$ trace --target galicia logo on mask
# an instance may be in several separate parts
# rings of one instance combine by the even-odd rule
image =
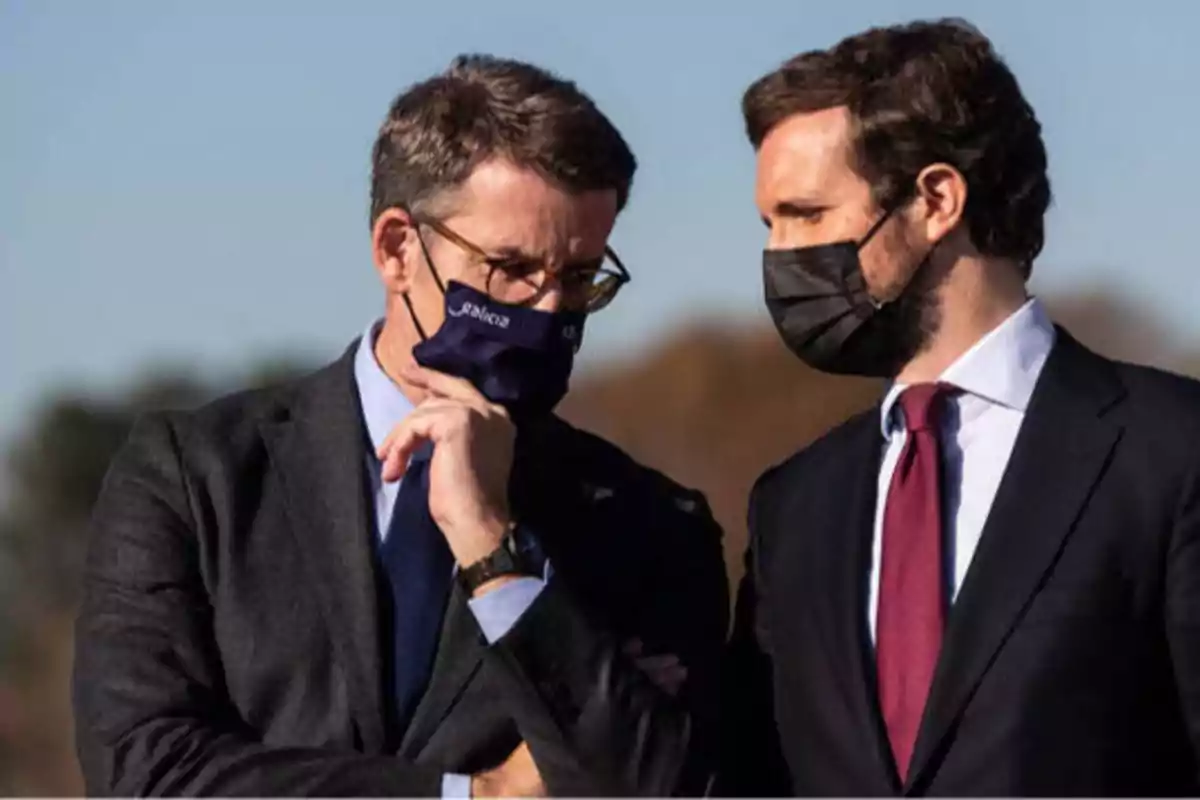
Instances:
[[[859,252],[892,215],[894,208],[883,215],[860,241],[849,240],[793,249],[763,250],[763,275],[766,304],[776,328],[786,345],[804,362],[822,372],[889,378],[902,360],[910,338],[888,324],[897,304],[877,302],[871,297],[862,272]]]
[[[469,301],[464,301],[458,309],[448,308],[446,314],[451,317],[457,317],[468,316],[490,325],[503,329],[508,329],[510,322],[510,317],[502,314],[492,312],[485,308]]]
[[[414,357],[421,366],[468,380],[491,401],[503,406],[517,419],[549,414],[566,393],[586,315],[582,312],[567,311],[549,312],[502,303],[466,285],[451,280],[445,291],[446,316],[442,326],[428,338],[417,324],[424,340],[413,348]]]

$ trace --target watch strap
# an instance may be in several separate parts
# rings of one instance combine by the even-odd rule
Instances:
[[[480,586],[497,578],[510,576],[541,577],[541,573],[537,566],[518,542],[518,528],[514,526],[504,537],[496,549],[486,557],[459,570],[458,577],[460,584],[467,593],[471,594]]]

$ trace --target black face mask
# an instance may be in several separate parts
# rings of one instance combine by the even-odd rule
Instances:
[[[766,306],[783,341],[802,361],[822,372],[877,377],[892,377],[919,350],[926,336],[921,324],[925,297],[914,287],[929,258],[925,258],[897,299],[882,304],[871,297],[865,282],[858,253],[894,213],[895,207],[884,214],[860,241],[849,240],[793,249],[763,250],[763,274]]]

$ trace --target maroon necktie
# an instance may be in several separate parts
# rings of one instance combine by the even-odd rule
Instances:
[[[884,511],[881,566],[876,633],[879,692],[881,708],[900,776],[905,781],[942,642],[946,603],[943,571],[940,475],[939,416],[952,387],[944,384],[917,384],[903,391],[899,399],[908,436],[892,479]]]

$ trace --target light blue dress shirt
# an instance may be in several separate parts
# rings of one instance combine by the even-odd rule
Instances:
[[[1037,382],[1055,341],[1055,329],[1039,300],[1033,298],[949,366],[938,379],[962,390],[952,398],[939,426],[944,471],[943,502],[949,598],[953,602],[967,574]],[[907,438],[898,398],[906,386],[894,383],[886,393],[881,410],[881,431],[886,443],[878,479],[868,603],[869,629],[874,642],[877,622],[884,509],[893,474]]]
[[[384,372],[374,353],[374,344],[382,323],[378,321],[370,326],[360,341],[355,360],[355,377],[362,411],[372,448],[366,455],[367,471],[371,484],[377,534],[382,542],[389,528],[400,482],[384,483],[381,475],[382,465],[374,451],[380,447],[391,430],[413,411],[412,405],[397,386]],[[538,597],[553,571],[547,561],[543,578],[522,577],[509,582],[479,598],[469,599],[468,604],[489,643],[494,643],[506,634]],[[442,786],[443,797],[470,797],[470,776],[446,774]]]

